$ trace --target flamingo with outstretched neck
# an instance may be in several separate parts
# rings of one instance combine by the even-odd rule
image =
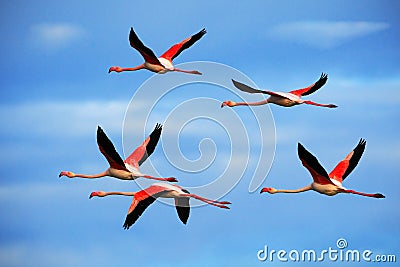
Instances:
[[[331,196],[341,193],[355,194],[375,198],[385,198],[385,196],[380,193],[370,194],[347,189],[342,186],[343,181],[354,169],[358,163],[365,149],[366,142],[364,139],[360,139],[358,145],[347,155],[345,159],[338,163],[337,165],[329,175],[316,158],[299,143],[298,144],[298,155],[303,165],[310,173],[313,178],[313,182],[309,185],[302,188],[291,190],[285,190],[268,187],[263,188],[260,193],[266,192],[271,194],[280,193],[299,193],[311,190],[313,190],[319,193]]]
[[[181,221],[186,224],[189,217],[190,209],[189,201],[191,197],[206,203],[220,208],[229,209],[228,205],[232,203],[225,201],[220,201],[208,199],[191,193],[185,189],[175,184],[161,183],[155,183],[143,190],[136,192],[113,192],[95,191],[90,194],[89,198],[96,197],[103,197],[113,195],[133,196],[133,200],[130,206],[123,226],[125,230],[128,229],[132,226],[148,207],[150,205],[158,198],[174,198],[176,210]]]
[[[131,46],[135,49],[141,54],[145,61],[144,63],[136,67],[122,68],[118,66],[114,66],[109,68],[109,73],[114,71],[117,72],[130,71],[134,71],[142,69],[146,69],[157,73],[162,74],[173,71],[201,75],[200,71],[192,70],[184,70],[175,68],[172,61],[184,50],[190,47],[197,41],[207,32],[203,29],[197,33],[187,38],[181,42],[174,45],[158,58],[157,58],[152,50],[144,45],[138,37],[132,27],[129,36],[129,41]]]
[[[310,94],[316,91],[322,87],[326,82],[328,78],[326,74],[322,73],[318,81],[311,85],[307,87],[301,89],[293,90],[287,93],[283,92],[276,92],[264,90],[259,90],[239,82],[232,79],[234,86],[240,90],[249,93],[260,93],[270,95],[267,99],[261,101],[255,102],[243,102],[225,101],[221,104],[221,108],[225,106],[231,107],[238,106],[256,106],[273,103],[274,104],[285,107],[291,107],[296,105],[305,104],[323,107],[332,108],[336,108],[337,106],[333,104],[320,104],[312,101],[306,100],[301,99],[301,96],[305,96]]]
[[[66,176],[70,178],[86,178],[90,179],[108,176],[123,180],[133,180],[140,177],[156,180],[164,181],[177,182],[177,179],[173,177],[165,178],[157,178],[140,172],[139,167],[153,152],[159,140],[162,129],[162,124],[157,124],[152,132],[139,147],[137,147],[131,155],[124,161],[120,156],[112,143],[101,128],[102,127],[98,126],[97,133],[97,143],[100,151],[107,160],[109,164],[109,168],[102,173],[90,175],[82,174],[77,174],[70,171],[62,171],[59,175],[59,177]]]

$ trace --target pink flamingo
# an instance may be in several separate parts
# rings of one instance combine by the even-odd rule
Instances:
[[[92,175],[78,174],[68,171],[62,171],[59,175],[59,177],[66,176],[70,178],[99,178],[109,176],[124,180],[133,180],[140,177],[157,180],[174,182],[178,182],[174,177],[166,178],[157,178],[140,172],[139,167],[153,152],[159,140],[162,129],[162,124],[157,124],[152,132],[139,147],[137,147],[131,155],[124,161],[122,159],[111,142],[99,125],[97,131],[97,143],[101,152],[107,160],[110,166],[107,170],[101,173]]]
[[[385,198],[385,196],[379,193],[371,194],[356,191],[347,189],[342,186],[342,181],[351,173],[358,163],[365,149],[366,141],[360,138],[358,145],[347,155],[345,159],[338,163],[338,164],[329,175],[326,171],[320,164],[316,158],[299,143],[298,144],[298,155],[304,167],[309,171],[313,178],[313,183],[305,187],[293,190],[280,190],[273,188],[263,188],[260,193],[267,192],[271,194],[280,193],[298,193],[313,190],[319,193],[331,196],[341,193],[347,193],[376,198]]]
[[[337,106],[333,104],[321,104],[306,100],[302,100],[300,96],[305,96],[310,94],[316,91],[322,87],[326,83],[327,79],[327,74],[322,73],[318,81],[311,85],[307,87],[300,89],[291,91],[287,93],[281,92],[275,92],[263,90],[259,90],[239,82],[232,79],[234,86],[240,90],[249,93],[258,93],[267,94],[271,96],[265,100],[257,102],[243,102],[225,101],[221,104],[221,108],[225,106],[233,107],[242,105],[247,106],[255,106],[267,104],[272,103],[281,106],[286,107],[290,107],[301,104],[306,104],[324,107],[332,108],[336,108]]]
[[[180,54],[184,50],[190,47],[197,41],[207,32],[203,29],[197,33],[186,39],[181,42],[174,45],[158,58],[157,58],[152,50],[144,45],[138,37],[132,27],[129,36],[130,45],[135,49],[141,54],[145,61],[144,63],[138,66],[130,68],[122,68],[118,66],[114,66],[109,68],[109,73],[113,71],[119,72],[126,71],[134,71],[142,69],[146,69],[156,73],[163,74],[167,72],[174,71],[201,75],[201,73],[195,70],[184,70],[176,68],[173,65],[172,60]]]
[[[190,194],[187,190],[177,185],[162,183],[155,183],[143,190],[136,192],[107,192],[101,191],[91,192],[89,199],[95,196],[100,197],[104,197],[110,195],[116,195],[133,196],[133,201],[129,208],[123,227],[127,229],[135,223],[149,205],[153,203],[158,198],[175,198],[175,205],[179,218],[186,225],[190,211],[189,201],[191,197],[220,208],[229,209],[227,205],[232,203],[225,201],[219,201],[207,199],[194,194]]]

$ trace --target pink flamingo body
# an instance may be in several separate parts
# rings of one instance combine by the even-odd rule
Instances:
[[[303,165],[310,173],[313,178],[313,182],[309,185],[302,188],[291,190],[270,188],[266,187],[262,189],[260,193],[267,192],[271,194],[278,193],[298,193],[312,190],[325,195],[332,196],[341,193],[347,193],[360,195],[368,197],[379,198],[385,198],[385,196],[379,193],[372,194],[355,191],[344,188],[342,184],[343,180],[351,173],[358,163],[365,149],[366,141],[360,138],[358,145],[347,155],[345,159],[338,163],[338,164],[329,175],[316,158],[299,143],[298,144],[298,155]]]
[[[185,225],[189,217],[190,210],[189,199],[194,198],[209,204],[220,208],[229,209],[227,205],[232,203],[225,201],[218,201],[204,198],[194,194],[190,194],[187,190],[177,185],[162,183],[154,183],[153,185],[143,190],[136,192],[112,192],[96,191],[91,193],[89,199],[95,196],[100,197],[104,197],[110,195],[116,195],[133,196],[133,201],[129,208],[123,227],[127,229],[134,224],[147,208],[150,205],[158,198],[175,198],[175,205],[179,218]]]
[[[97,141],[100,151],[107,160],[110,166],[107,170],[101,173],[92,175],[82,174],[76,174],[70,171],[62,171],[59,175],[59,177],[66,176],[70,178],[99,178],[108,176],[123,180],[133,180],[140,177],[157,180],[165,181],[178,182],[174,177],[164,178],[157,178],[140,172],[139,167],[153,152],[157,144],[161,134],[162,129],[162,125],[157,124],[152,132],[139,147],[137,147],[131,155],[124,160],[120,156],[112,143],[101,128],[100,125],[97,130]]]
[[[320,88],[326,83],[327,79],[327,74],[322,73],[318,81],[313,84],[309,86],[304,88],[291,91],[287,93],[283,92],[275,92],[264,90],[259,90],[234,80],[232,81],[235,87],[242,91],[249,93],[260,93],[270,95],[266,100],[255,102],[243,102],[225,101],[221,104],[221,108],[225,106],[233,107],[236,106],[257,106],[272,103],[280,106],[287,107],[291,107],[296,105],[305,104],[331,108],[336,108],[337,106],[333,104],[322,104],[316,103],[312,101],[306,100],[301,99],[301,96],[305,96],[310,94],[316,91]]]
[[[135,49],[141,54],[145,61],[144,63],[138,66],[129,68],[122,68],[118,66],[114,66],[109,68],[109,73],[113,71],[117,72],[130,71],[134,71],[142,69],[146,69],[155,73],[162,74],[173,71],[201,75],[201,73],[195,70],[184,70],[175,68],[172,62],[174,58],[178,56],[182,51],[190,47],[197,41],[207,32],[203,29],[197,33],[187,38],[181,42],[174,45],[170,48],[163,54],[157,58],[152,50],[144,45],[138,37],[133,28],[131,28],[129,36],[130,45]]]

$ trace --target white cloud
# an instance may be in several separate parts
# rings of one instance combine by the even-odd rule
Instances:
[[[83,36],[85,31],[80,27],[76,25],[69,24],[65,23],[55,24],[42,23],[44,24],[38,24],[33,26],[31,31],[33,35],[34,40],[40,45],[48,49],[56,49],[60,48],[65,47],[77,40]]]
[[[281,24],[273,27],[269,33],[271,37],[278,37],[278,38],[304,44],[315,47],[325,49],[334,47],[358,37],[364,36],[384,30],[390,27],[388,23],[378,22],[356,21],[355,22],[341,21],[311,21],[309,22],[297,22]]]

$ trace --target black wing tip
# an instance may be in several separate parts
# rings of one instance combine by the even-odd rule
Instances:
[[[124,230],[128,230],[129,229],[131,225],[129,225],[129,224],[125,222],[123,226]]]
[[[105,135],[105,133],[103,129],[102,130],[101,126],[98,125],[97,128],[97,136],[104,135]]]
[[[244,85],[246,85],[242,83],[233,79],[231,79],[232,82],[234,86],[238,88],[239,86]]]
[[[298,141],[297,152],[298,150],[298,155],[300,159],[304,157],[304,156],[307,151],[303,145],[299,142]]]
[[[162,124],[158,123],[156,123],[156,125],[154,129],[154,130],[158,130],[161,131],[163,126]]]
[[[131,27],[129,35],[129,41],[133,41],[137,39],[138,39],[137,35],[134,30],[133,27]]]
[[[322,73],[319,79],[316,83],[319,87],[321,87],[326,83],[328,79],[328,75],[327,74],[322,72]]]
[[[360,146],[364,146],[364,148],[366,144],[366,140],[362,138],[360,138],[358,145]]]
[[[305,150],[305,148],[299,141],[298,144],[298,150]]]
[[[191,41],[190,45],[188,45],[188,47],[192,45],[195,42],[204,36],[207,32],[205,28],[204,28],[197,33],[193,35],[192,34]]]

